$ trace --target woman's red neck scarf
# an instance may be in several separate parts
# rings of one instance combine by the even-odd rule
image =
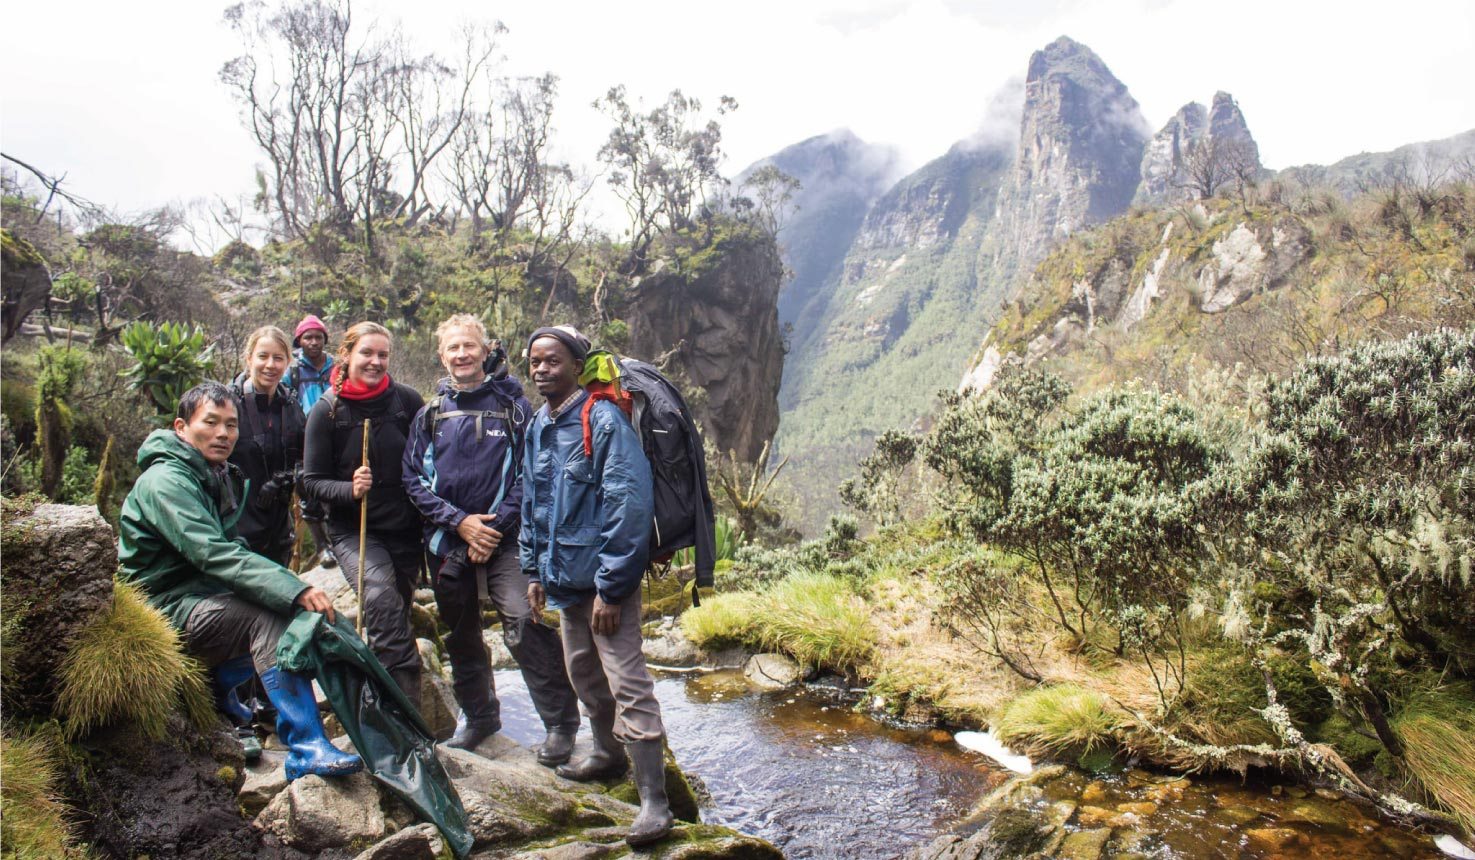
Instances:
[[[375,386],[367,386],[354,379],[344,379],[339,390],[340,396],[346,399],[356,401],[363,401],[372,399],[386,392],[391,384],[390,374],[386,373]],[[340,367],[335,370],[335,376],[342,378],[346,372],[346,367]]]

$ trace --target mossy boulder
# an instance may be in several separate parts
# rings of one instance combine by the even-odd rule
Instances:
[[[110,608],[113,592],[113,576],[119,564],[113,531],[93,507],[41,504],[28,511],[8,504],[0,534],[5,562],[3,580],[5,623],[4,701],[7,717],[49,714],[57,696],[56,679],[66,656],[83,631]]]

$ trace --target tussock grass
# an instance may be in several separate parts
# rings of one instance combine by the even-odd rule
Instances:
[[[57,710],[67,740],[74,740],[101,726],[121,721],[134,723],[151,738],[164,736],[168,715],[180,705],[197,724],[207,725],[216,718],[200,665],[183,651],[178,635],[163,614],[150,606],[136,585],[116,581],[112,607],[81,634],[62,664]]]
[[[760,592],[735,592],[714,596],[680,617],[685,634],[701,647],[735,644],[784,652],[800,663],[852,673],[868,660],[876,646],[876,635],[868,609],[846,578],[818,572],[797,572]]]
[[[1397,713],[1392,725],[1405,747],[1404,762],[1408,770],[1432,796],[1453,813],[1468,834],[1475,834],[1475,699],[1468,688],[1443,688],[1424,692],[1411,697]]]
[[[1109,745],[1120,720],[1101,693],[1073,684],[1060,684],[1037,688],[1018,697],[1008,704],[993,725],[994,733],[1004,742],[1021,746],[1036,754],[1043,752],[1058,756],[1080,756]]]
[[[701,606],[690,609],[680,615],[680,624],[685,635],[698,646],[704,648],[713,648],[747,643],[754,635],[756,596],[750,592],[729,592],[704,598]]]
[[[49,860],[79,856],[71,845],[71,834],[66,818],[66,807],[59,797],[56,787],[59,768],[55,738],[45,733],[14,735],[6,731],[0,734],[0,785],[4,786],[0,798],[0,840],[6,860]]]
[[[870,657],[876,640],[868,609],[846,581],[838,577],[820,573],[805,572],[791,576],[775,584],[763,597],[758,623],[758,637],[764,646],[784,651],[801,663],[852,672]]]

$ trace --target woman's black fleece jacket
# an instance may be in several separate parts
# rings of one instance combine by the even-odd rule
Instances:
[[[358,531],[359,503],[352,496],[352,473],[361,465],[363,420],[367,417],[372,422],[368,464],[373,472],[373,484],[368,495],[368,528],[376,533],[402,535],[418,541],[421,527],[420,514],[407,497],[402,480],[401,465],[411,420],[424,404],[423,398],[413,388],[393,382],[385,392],[372,399],[356,401],[329,395],[318,400],[308,417],[305,431],[302,488],[308,498],[319,500],[327,506],[329,524],[339,531]],[[336,403],[337,419],[329,413]]]

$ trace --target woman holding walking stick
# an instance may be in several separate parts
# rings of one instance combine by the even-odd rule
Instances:
[[[314,406],[307,419],[302,492],[327,506],[327,533],[348,585],[357,591],[362,577],[361,625],[372,650],[410,700],[420,706],[421,663],[409,622],[410,605],[423,558],[419,513],[407,498],[399,472],[412,416],[423,406],[423,398],[410,387],[393,382],[388,371],[393,342],[389,331],[376,323],[362,322],[348,328],[339,347],[332,387]]]

